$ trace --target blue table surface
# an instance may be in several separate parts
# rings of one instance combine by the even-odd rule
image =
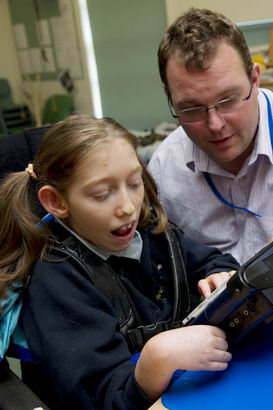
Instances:
[[[196,371],[187,371],[181,374],[179,378],[175,380],[162,397],[162,402],[165,407],[171,410],[185,409],[196,410],[231,410],[244,409],[251,410],[273,408],[273,321],[268,325],[261,325],[247,335],[239,342],[232,349],[233,358],[229,365],[227,370],[220,372]]]

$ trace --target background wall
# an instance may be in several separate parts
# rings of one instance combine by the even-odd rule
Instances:
[[[22,84],[20,72],[15,48],[12,28],[10,20],[8,0],[0,0],[0,47],[1,53],[0,74],[0,78],[8,78],[12,87],[13,95],[15,102],[20,103],[22,100],[21,84]]]
[[[261,49],[261,44],[263,50],[267,47],[273,22],[273,13],[272,0],[261,0],[258,2],[252,2],[233,0],[226,1],[222,0],[195,0],[194,3],[190,0],[165,0],[166,13],[168,25],[172,23],[177,17],[186,11],[191,7],[202,8],[207,8],[222,13],[238,24],[243,33],[250,48],[254,52]]]
[[[250,21],[262,20],[264,19],[273,18],[273,13],[272,0],[266,0],[252,1],[244,0],[240,1],[236,0],[193,0],[165,0],[168,25],[178,16],[191,7],[202,8],[207,8],[224,14],[236,23]]]
[[[34,9],[32,0],[0,0],[0,40],[1,54],[0,77],[8,79],[12,88],[13,96],[16,103],[24,103],[24,96],[22,92],[23,85],[28,91],[32,92],[34,87],[32,82],[26,87],[25,79],[20,64],[18,45],[16,43],[14,28],[16,24],[24,24],[26,29],[29,46],[32,49],[38,46],[36,37]],[[86,73],[86,63],[85,52],[83,44],[77,1],[65,0],[39,0],[41,14],[41,18],[48,19],[55,14],[56,17],[60,16],[61,11],[60,2],[63,4],[68,2],[72,7],[72,11],[74,16],[75,30],[77,35],[79,56],[82,66],[82,76],[74,79],[75,89],[73,95],[75,106],[77,111],[83,113],[92,113],[92,107],[89,82]],[[47,98],[53,94],[63,94],[66,92],[58,79],[58,67],[56,67],[56,72],[47,75],[42,74],[42,81],[39,82],[39,97],[42,106]],[[63,32],[64,38],[68,34]],[[35,77],[30,75],[32,79]]]
[[[193,4],[192,0],[139,0],[134,2],[126,0],[88,0],[89,12],[94,40],[101,92],[103,113],[108,116],[112,116],[129,128],[150,129],[163,121],[174,121],[170,115],[158,72],[157,63],[157,49],[162,35],[166,28],[175,18],[194,4],[195,7],[206,7],[224,13],[236,22],[269,18],[273,18],[272,0],[260,0],[260,3],[234,0],[195,0]],[[272,24],[253,25],[241,28],[250,46],[267,45]]]
[[[159,77],[157,67],[157,50],[159,41],[166,27],[165,5],[163,0],[139,0],[135,1],[121,0],[110,1],[106,0],[89,0],[88,4],[97,62],[102,100],[103,115],[113,117],[129,128],[150,129],[162,121],[170,118],[168,109]]]
[[[273,20],[272,0],[262,0],[255,2],[232,0],[194,0],[161,0],[87,0],[95,49],[102,101],[103,115],[113,117],[129,128],[144,130],[150,130],[163,121],[172,121],[161,84],[158,72],[156,55],[159,42],[168,24],[172,22],[177,16],[192,6],[209,8],[222,12],[237,22],[242,22],[265,19]],[[19,103],[23,100],[21,89],[23,83],[19,67],[14,39],[11,15],[9,4],[17,2],[18,12],[25,13],[32,0],[0,0],[0,44],[1,54],[0,77],[8,78],[11,84],[15,101]],[[87,74],[85,50],[82,39],[82,30],[79,15],[78,0],[37,0],[39,4],[48,7],[54,3],[63,5],[68,4],[73,6],[75,25],[79,41],[79,46],[83,67],[83,78],[75,80],[75,88],[74,101],[77,112],[93,113],[90,91],[90,86]],[[271,23],[267,25],[254,25],[242,27],[244,33],[250,46],[267,45]],[[65,92],[56,78],[44,80],[41,86],[41,97],[44,101],[51,94]]]

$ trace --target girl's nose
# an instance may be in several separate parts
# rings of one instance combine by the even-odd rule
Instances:
[[[125,215],[132,215],[135,211],[135,207],[127,192],[124,196],[123,194],[120,200],[120,204],[116,207],[116,215],[119,217],[121,217]]]

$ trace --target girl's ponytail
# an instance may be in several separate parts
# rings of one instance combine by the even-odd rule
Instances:
[[[31,210],[31,185],[35,175],[31,175],[31,170],[27,168],[25,171],[10,174],[4,179],[0,185],[0,249],[0,298],[4,297],[7,290],[16,284],[24,282],[31,266],[37,258],[42,253],[46,243],[46,236],[44,230],[38,226],[39,217]]]

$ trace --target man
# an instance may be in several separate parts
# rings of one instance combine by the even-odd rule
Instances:
[[[252,256],[273,237],[273,199],[271,195],[273,187],[273,157],[272,153],[273,133],[272,111],[273,107],[273,93],[267,90],[259,90],[260,70],[258,65],[252,63],[249,51],[242,34],[235,24],[223,15],[208,10],[191,9],[175,21],[166,32],[160,44],[158,53],[160,73],[173,116],[178,119],[179,127],[163,141],[154,154],[149,164],[149,169],[158,184],[161,199],[170,219],[192,237],[209,245],[216,246],[225,252],[230,252],[242,263]]]

